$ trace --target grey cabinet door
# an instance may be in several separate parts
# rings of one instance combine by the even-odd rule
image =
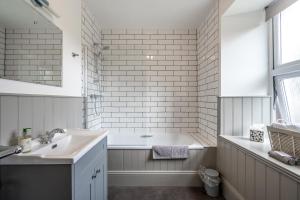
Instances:
[[[75,192],[75,200],[95,200],[94,186],[94,182],[93,178],[94,174],[94,169],[92,165],[90,164],[76,173]]]
[[[108,165],[107,158],[107,138],[105,138],[102,142],[102,148],[101,159],[100,157],[101,161],[102,171],[101,177],[103,182],[101,183],[103,183],[102,188],[103,186],[103,200],[107,200],[108,198],[108,193],[107,195],[108,190],[107,177],[107,163]]]
[[[106,176],[107,170],[107,164],[106,137],[75,164],[75,200],[107,200],[107,180]]]
[[[97,145],[92,149],[78,161],[75,165],[74,181],[75,189],[75,200],[95,200],[95,178],[96,180],[95,173],[96,163],[98,162],[98,158],[97,153],[100,149],[100,145]]]
[[[107,200],[107,141],[105,138],[101,143],[100,145],[101,149],[101,153],[97,155],[97,157],[95,165],[96,179],[94,180],[95,182],[95,186],[96,200]]]
[[[104,169],[103,164],[102,162],[98,164],[96,168],[96,177],[94,181],[95,181],[95,195],[96,199],[94,200],[105,200],[104,195],[105,195],[104,192],[105,188],[103,187],[105,186],[104,181]]]
[[[106,140],[105,142],[105,147],[103,161],[103,168],[104,184],[104,200],[107,200],[108,198],[108,179],[107,181],[108,173],[108,168],[107,155]]]

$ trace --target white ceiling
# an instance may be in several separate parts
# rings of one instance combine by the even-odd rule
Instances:
[[[225,13],[224,15],[227,16],[234,15],[251,12],[257,11],[263,9],[267,6],[272,2],[275,0],[235,0],[233,4],[231,6]]]
[[[199,25],[209,9],[216,0],[87,0],[88,6],[94,15],[101,28],[195,28]]]

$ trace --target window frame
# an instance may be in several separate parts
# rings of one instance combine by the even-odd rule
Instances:
[[[281,14],[279,14],[274,17],[273,18],[273,47],[274,61],[273,72],[273,76],[277,76],[283,74],[292,73],[298,71],[300,71],[300,59],[288,63],[282,64],[281,63],[282,58],[281,57],[282,53],[281,42]]]
[[[274,77],[275,81],[274,80],[277,94],[278,101],[277,104],[278,108],[277,108],[280,112],[283,118],[290,122],[292,121],[290,112],[288,108],[289,108],[288,101],[285,93],[285,89],[282,84],[282,81],[291,78],[300,77],[300,72],[294,72],[296,73],[282,75]]]
[[[284,119],[285,121],[290,122],[292,121],[288,107],[288,102],[285,93],[284,89],[281,83],[284,79],[287,79],[296,77],[300,77],[300,59],[289,63],[281,64],[282,60],[281,55],[282,55],[281,40],[281,13],[280,13],[272,18],[272,43],[273,41],[272,48],[273,55],[272,62],[272,72],[271,74],[273,82],[273,91],[274,109],[275,113],[280,113],[281,115],[280,117]],[[275,119],[278,117],[276,115]]]

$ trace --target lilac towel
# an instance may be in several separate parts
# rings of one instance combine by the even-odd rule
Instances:
[[[296,164],[300,161],[299,160],[298,158],[295,158],[283,152],[277,151],[269,151],[268,153],[270,157],[274,158],[286,164],[290,165],[294,166],[292,165],[298,165]]]
[[[189,156],[189,151],[188,146],[153,146],[152,149],[153,154],[153,158],[154,160],[163,159],[187,159]]]

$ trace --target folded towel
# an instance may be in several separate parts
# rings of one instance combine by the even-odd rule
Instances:
[[[299,163],[299,159],[294,157],[290,155],[285,153],[286,152],[276,151],[269,151],[268,153],[270,157],[272,157],[286,164],[291,165],[298,165]]]
[[[152,149],[153,155],[153,159],[187,159],[189,156],[189,151],[188,146],[153,146]]]
[[[275,128],[284,129],[292,130],[293,131],[300,132],[300,127],[296,125],[283,123],[272,123],[272,124],[271,126]]]
[[[284,123],[281,123],[275,122],[271,124],[271,127],[275,128],[286,129],[287,127],[288,126]]]

